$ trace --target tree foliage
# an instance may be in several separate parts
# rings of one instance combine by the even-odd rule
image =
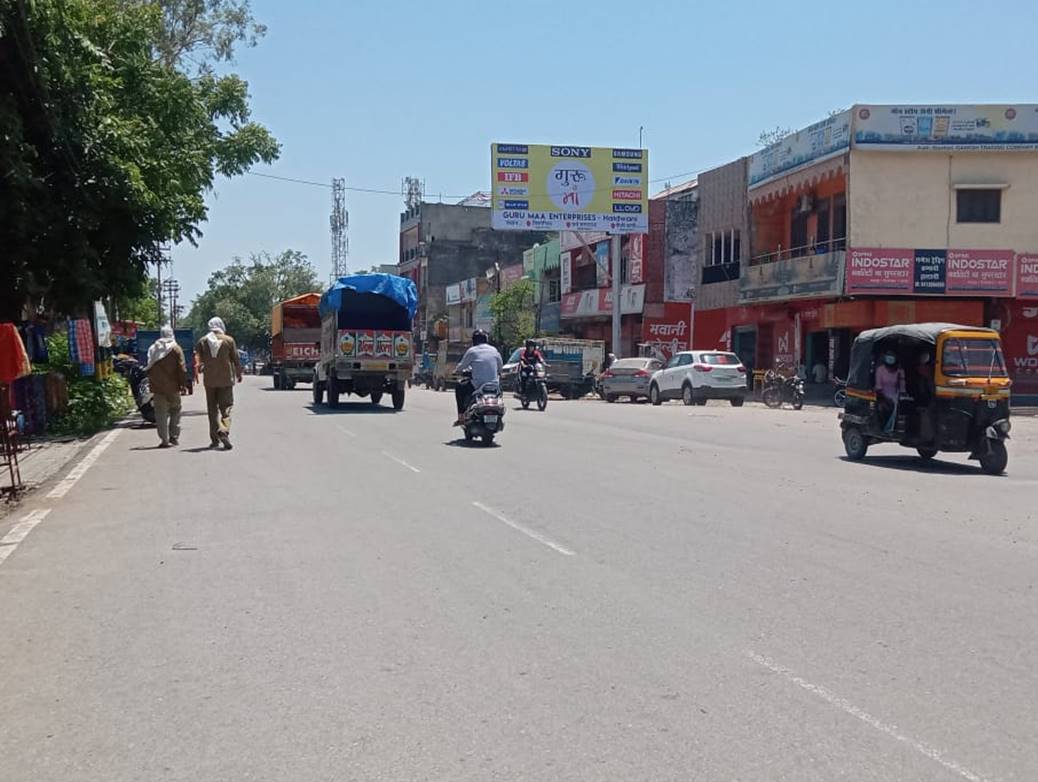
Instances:
[[[187,72],[212,73],[214,63],[233,61],[235,45],[255,46],[266,31],[266,27],[255,20],[248,0],[125,0],[127,5],[158,7],[161,14],[162,24],[155,46],[156,55],[165,66]]]
[[[490,297],[490,310],[495,322],[493,337],[500,347],[507,349],[520,345],[527,339],[533,337],[535,333],[534,297],[535,287],[531,280],[522,279]]]
[[[765,148],[784,139],[793,133],[792,129],[779,126],[775,126],[773,129],[760,131],[757,141],[758,146]]]
[[[157,4],[114,0],[6,0],[0,4],[0,140],[0,170],[4,175],[4,208],[0,210],[0,240],[5,260],[0,266],[0,317],[14,317],[27,296],[39,299],[56,311],[71,314],[102,295],[133,296],[143,293],[146,266],[164,243],[197,240],[207,213],[204,197],[217,175],[238,176],[258,162],[273,162],[280,146],[264,127],[250,120],[248,85],[238,77],[204,73],[193,79],[164,63],[159,49],[164,33],[162,9]]]
[[[251,255],[248,264],[238,257],[226,267],[213,273],[209,278],[206,291],[195,298],[185,323],[199,334],[205,331],[210,317],[220,316],[240,346],[253,350],[265,349],[269,346],[271,309],[278,302],[300,294],[320,290],[320,285],[315,270],[303,253],[293,250],[286,250],[273,256],[266,252]]]
[[[117,298],[115,302],[115,313],[118,320],[137,322],[147,329],[155,329],[163,324],[159,324],[158,285],[156,280],[150,279],[144,291],[138,295],[121,297]],[[168,311],[163,313],[168,317]]]

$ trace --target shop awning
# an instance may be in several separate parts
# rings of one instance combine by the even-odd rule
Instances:
[[[749,191],[749,198],[752,204],[758,204],[783,197],[789,194],[812,188],[827,180],[843,176],[848,169],[848,154],[840,153],[833,157],[820,161],[767,182]]]

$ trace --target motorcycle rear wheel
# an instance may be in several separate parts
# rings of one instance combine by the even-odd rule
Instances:
[[[780,408],[782,405],[782,397],[780,389],[776,387],[770,387],[764,389],[762,397],[763,401],[767,407],[774,409]]]

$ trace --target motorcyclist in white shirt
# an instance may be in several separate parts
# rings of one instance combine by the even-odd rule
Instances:
[[[470,403],[476,389],[488,383],[499,383],[503,362],[501,355],[497,349],[488,343],[488,334],[483,329],[476,329],[472,335],[472,345],[463,356],[455,371],[459,375],[466,370],[470,370],[472,376],[459,381],[455,390],[458,417],[454,426],[462,426],[465,411]]]

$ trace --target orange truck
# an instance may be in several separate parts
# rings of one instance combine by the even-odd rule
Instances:
[[[321,321],[318,309],[321,293],[307,293],[280,302],[273,307],[271,318],[271,365],[274,389],[292,390],[298,382],[313,383],[314,369],[320,357]]]

